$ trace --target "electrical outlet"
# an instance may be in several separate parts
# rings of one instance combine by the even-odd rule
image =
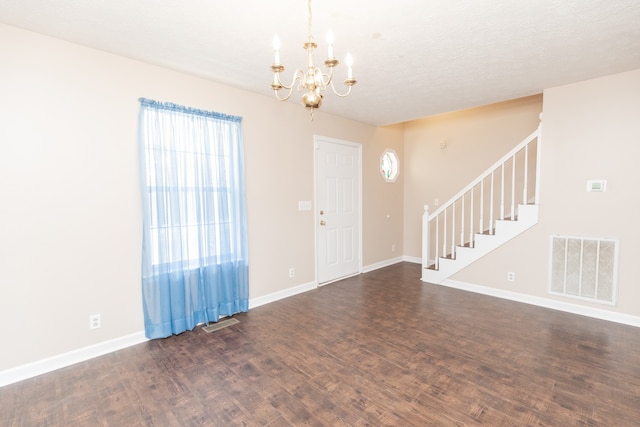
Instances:
[[[293,267],[289,269],[289,277],[291,278],[295,277],[295,271]]]
[[[393,244],[391,246],[391,251],[394,252],[396,251],[396,246],[397,245]]]
[[[515,273],[513,272],[508,272],[507,275],[507,280],[511,282],[514,282],[515,280]]]
[[[93,314],[95,315],[90,315],[90,325],[89,325],[91,330],[100,328],[101,326],[101,319],[100,314]]]

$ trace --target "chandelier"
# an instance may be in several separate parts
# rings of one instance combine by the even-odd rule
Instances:
[[[319,108],[322,104],[323,96],[321,92],[330,87],[336,96],[345,97],[349,95],[353,86],[357,83],[352,74],[352,65],[353,61],[350,54],[346,55],[347,71],[347,78],[343,81],[348,90],[344,93],[339,93],[334,86],[333,79],[334,68],[340,63],[333,54],[333,33],[329,30],[327,36],[328,54],[324,64],[328,69],[328,73],[323,71],[314,65],[313,54],[317,46],[312,34],[312,21],[311,0],[308,0],[308,33],[307,40],[303,45],[307,55],[307,61],[306,70],[301,68],[296,69],[291,84],[286,86],[281,80],[280,75],[285,69],[281,63],[279,54],[280,42],[277,35],[273,38],[274,62],[271,68],[273,72],[273,79],[271,86],[277,99],[283,101],[290,99],[297,82],[297,90],[304,92],[301,98],[302,105],[311,111],[311,116],[313,120],[313,110]],[[280,90],[284,91],[284,96],[280,96]]]

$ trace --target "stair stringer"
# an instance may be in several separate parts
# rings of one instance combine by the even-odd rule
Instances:
[[[427,268],[423,268],[421,280],[425,282],[439,284],[451,276],[494,250],[500,246],[516,237],[534,225],[538,223],[538,205],[518,205],[518,216],[517,220],[497,220],[495,225],[494,234],[474,234],[474,247],[460,246],[456,247],[456,252],[455,259],[441,257],[439,260],[439,269],[435,270]]]

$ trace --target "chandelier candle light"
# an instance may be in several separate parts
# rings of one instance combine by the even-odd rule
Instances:
[[[311,116],[313,120],[313,110],[319,108],[322,104],[323,96],[320,92],[326,90],[329,85],[335,95],[345,97],[350,94],[352,86],[358,82],[353,77],[352,67],[353,61],[350,54],[346,55],[347,71],[347,77],[343,82],[348,88],[346,92],[341,94],[336,91],[333,82],[333,70],[340,63],[334,56],[333,48],[334,38],[330,29],[327,35],[328,53],[324,65],[329,69],[329,73],[323,73],[321,69],[315,66],[313,60],[313,52],[318,47],[312,36],[312,23],[311,0],[308,0],[308,37],[303,46],[307,53],[307,64],[306,71],[300,68],[296,69],[290,86],[283,84],[280,78],[280,74],[285,68],[280,62],[280,42],[277,35],[273,38],[274,62],[271,68],[274,74],[271,86],[277,99],[283,101],[289,100],[297,81],[298,91],[304,91],[301,100],[302,104],[311,111]],[[285,96],[281,97],[279,91],[284,88]]]

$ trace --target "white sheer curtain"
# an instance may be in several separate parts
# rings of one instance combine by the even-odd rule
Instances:
[[[244,165],[241,118],[140,98],[139,138],[143,215],[142,286],[146,337],[159,338],[193,329],[199,323],[217,321],[221,315],[229,315],[248,310],[248,260],[244,173]]]

